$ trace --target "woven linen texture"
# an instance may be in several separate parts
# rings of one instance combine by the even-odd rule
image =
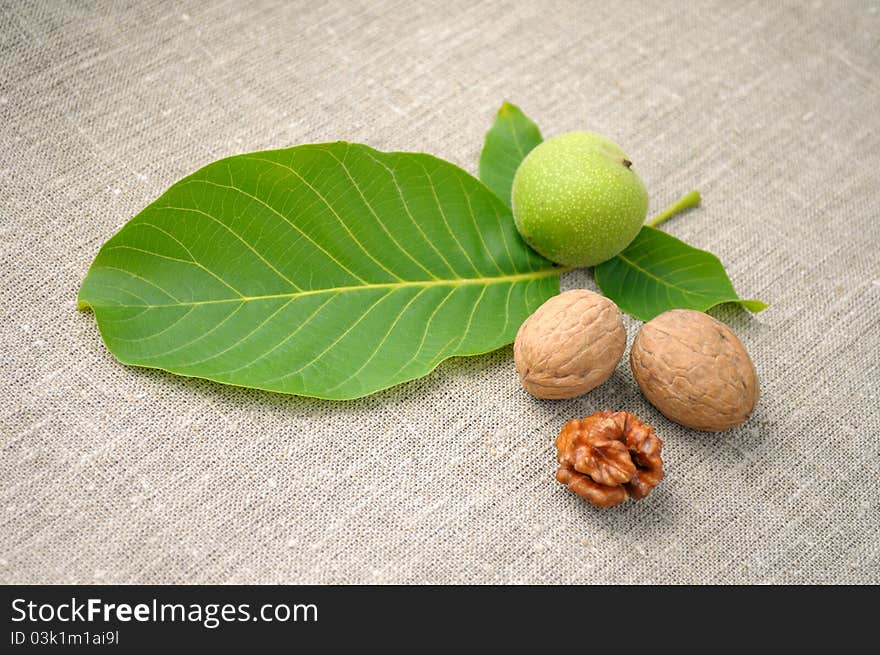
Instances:
[[[880,583],[880,373],[880,10],[876,3],[602,2],[183,2],[70,3],[0,1],[0,378],[0,583]],[[519,105],[549,134],[592,129],[620,142],[647,183],[654,213],[694,187],[703,191],[704,205],[663,225],[666,231],[719,255],[741,295],[773,303],[757,317],[727,307],[711,312],[732,326],[754,358],[762,385],[758,411],[746,426],[718,435],[691,432],[666,420],[642,398],[624,359],[608,383],[581,399],[540,402],[521,391],[509,347],[485,356],[448,361],[429,377],[361,400],[337,403],[262,393],[121,365],[109,356],[90,313],[76,312],[75,293],[100,245],[173,182],[215,159],[242,152],[343,139],[382,149],[428,151],[475,172],[484,134],[505,98]],[[554,481],[554,439],[565,420],[605,408],[630,411],[654,426],[665,441],[666,480],[645,500],[610,510],[593,509]],[[596,288],[588,270],[564,275],[563,288]],[[630,344],[640,323],[626,317]]]

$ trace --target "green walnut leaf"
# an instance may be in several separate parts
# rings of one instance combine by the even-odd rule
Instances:
[[[479,178],[509,207],[511,203],[511,190],[514,176],[518,167],[527,154],[536,146],[542,142],[542,136],[536,124],[532,121],[515,105],[504,102],[497,113],[495,122],[487,133],[479,164]]]
[[[447,357],[485,353],[511,342],[522,321],[548,298],[558,293],[560,270],[528,248],[516,232],[509,210],[483,184],[456,166],[426,154],[380,152],[363,145],[338,142],[241,155],[215,162],[177,183],[134,218],[102,247],[79,291],[79,307],[93,309],[106,346],[121,362],[248,387],[333,399],[356,398],[428,373]]]
[[[641,320],[647,321],[669,309],[682,308],[704,311],[721,303],[734,302],[753,312],[758,312],[769,306],[759,300],[743,300],[738,297],[719,259],[709,252],[695,248],[660,230],[644,226],[633,242],[620,254],[594,268],[595,279],[601,291],[624,311]]]

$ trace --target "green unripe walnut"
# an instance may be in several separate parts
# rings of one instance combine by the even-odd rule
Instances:
[[[648,209],[648,196],[645,186],[620,146],[601,135],[589,132],[571,132],[554,137],[535,147],[520,164],[513,181],[512,204],[516,226],[525,241],[535,250],[552,261],[567,266],[593,266],[614,257],[634,239],[643,224]]]

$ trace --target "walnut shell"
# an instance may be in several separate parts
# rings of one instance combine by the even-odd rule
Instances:
[[[675,309],[665,312],[643,325],[631,348],[630,363],[633,374],[645,397],[670,420],[697,430],[715,432],[730,429],[748,420],[758,400],[759,390],[757,374],[748,353],[729,327],[704,313],[690,310]]]
[[[587,290],[571,290],[552,297],[540,306],[520,327],[514,345],[514,358],[521,382],[526,391],[537,397],[552,399],[572,398],[583,394],[603,383],[610,377],[625,350],[626,336],[621,315],[615,303],[601,295]]]

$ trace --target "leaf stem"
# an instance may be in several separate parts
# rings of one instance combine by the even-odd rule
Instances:
[[[694,190],[684,196],[672,205],[647,222],[646,225],[650,227],[656,227],[682,211],[698,205],[701,201],[700,191]]]

